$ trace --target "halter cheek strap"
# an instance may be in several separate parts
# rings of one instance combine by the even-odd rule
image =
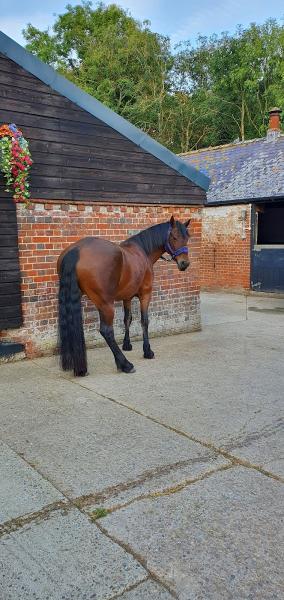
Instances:
[[[181,254],[188,254],[188,247],[186,246],[184,246],[176,250],[173,249],[170,244],[169,240],[172,229],[170,225],[169,227],[165,244],[165,251],[169,253],[171,255],[172,259],[174,259]]]

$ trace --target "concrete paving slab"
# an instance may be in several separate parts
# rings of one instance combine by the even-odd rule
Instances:
[[[5,600],[107,600],[121,593],[128,587],[145,579],[147,573],[136,560],[104,535],[78,511],[73,510],[66,513],[62,511],[51,514],[48,519],[32,523],[14,533],[1,538],[0,566],[1,598]]]
[[[145,476],[142,481],[132,481],[124,490],[122,485],[115,489],[105,490],[101,493],[95,494],[94,499],[88,499],[84,505],[84,509],[91,514],[98,508],[113,509],[134,501],[136,499],[149,494],[158,494],[164,491],[184,485],[187,482],[193,480],[231,463],[222,457],[217,457],[209,452],[206,460],[199,458],[191,461],[183,466],[173,465],[169,467],[162,468],[158,471],[154,471]]]
[[[96,492],[158,472],[160,468],[187,462],[209,456],[208,450],[149,420],[96,395],[95,391],[90,391],[34,366],[30,361],[16,365],[2,365],[1,370],[1,385],[6,384],[6,396],[1,398],[1,415],[0,432],[4,440],[31,463],[61,491],[70,496],[75,497]],[[112,379],[117,382],[117,374]]]
[[[113,370],[112,359],[105,348],[89,351],[90,375],[84,383],[88,388],[125,404],[159,421],[206,442],[222,447],[236,447],[246,443],[241,456],[250,459],[251,455],[247,441],[250,436],[255,439],[265,434],[266,443],[255,447],[255,463],[270,467],[270,439],[282,425],[284,386],[284,374],[282,357],[284,353],[284,319],[282,315],[269,316],[265,315],[256,328],[253,320],[208,327],[200,332],[152,340],[157,359],[146,362],[141,356],[141,344],[135,343],[131,356],[137,371],[130,378],[117,376]],[[275,440],[275,465],[279,475],[284,475],[284,469],[279,460],[282,454],[282,446],[276,446],[280,439],[276,435]]]
[[[249,295],[247,298],[248,319],[254,319],[255,314],[271,316],[272,317],[278,315],[280,316],[284,314],[284,297],[263,296]]]
[[[243,321],[247,319],[247,299],[245,295],[238,294],[203,292],[201,295],[201,305],[202,327],[230,322]]]
[[[202,325],[204,326],[248,320],[257,320],[261,322],[263,315],[272,316],[284,316],[284,298],[276,298],[272,295],[268,296],[262,296],[242,294],[237,294],[217,292],[216,293],[208,292],[202,292],[201,299]]]
[[[178,594],[179,600],[264,600],[281,599],[279,567],[281,520],[279,482],[254,470],[237,467],[222,471],[227,461],[195,440],[220,447],[277,475],[283,473],[283,452],[281,411],[284,392],[283,356],[284,346],[284,323],[281,299],[247,298],[246,321],[243,317],[244,298],[234,297],[231,314],[229,304],[233,297],[226,293],[227,318],[222,294],[205,303],[209,325],[201,332],[152,340],[157,359],[150,361],[143,360],[141,342],[135,344],[131,357],[137,369],[134,375],[117,374],[111,354],[105,347],[89,352],[91,376],[81,380],[61,377],[56,359],[52,358],[0,366],[0,434],[10,447],[27,459],[31,466],[5,453],[2,473],[12,487],[5,490],[10,518],[19,511],[33,511],[50,502],[40,484],[41,474],[70,497],[79,497],[84,511],[91,511],[100,506],[111,508],[129,504],[96,522],[102,529],[110,527],[110,533],[130,546],[155,573]],[[39,600],[106,599],[121,596],[125,600],[155,598],[167,592],[164,587],[147,580],[147,573],[134,570],[122,581],[123,562],[120,547],[114,544],[80,513],[69,508],[64,512],[42,510],[39,518],[10,535],[5,534],[4,600]],[[189,439],[169,429],[174,428],[193,438]],[[104,540],[111,545],[112,551],[105,551]],[[99,567],[93,571],[88,567],[98,562]],[[78,514],[85,523],[78,525]],[[199,479],[189,485],[188,479]],[[219,468],[214,475],[208,473]]]
[[[38,511],[47,505],[60,500],[64,498],[49,482],[44,479],[22,459],[13,452],[7,445],[0,441],[0,523],[13,519],[19,516]]]
[[[116,539],[126,543],[146,561],[149,569],[176,593],[179,600],[195,600],[199,599],[214,600],[277,600],[283,597],[283,568],[281,552],[282,536],[281,530],[283,486],[278,482],[250,469],[235,467],[229,470],[218,473],[192,485],[180,492],[155,499],[139,501],[100,520],[105,530]]]
[[[279,424],[271,427],[265,427],[255,433],[251,433],[241,441],[239,447],[235,441],[234,446],[229,446],[225,448],[233,454],[241,458],[248,460],[251,464],[255,464],[268,471],[284,477],[284,449],[283,424],[279,419]]]
[[[120,600],[172,600],[174,596],[158,584],[151,581],[147,581],[140,584],[131,591],[127,592],[120,597]]]

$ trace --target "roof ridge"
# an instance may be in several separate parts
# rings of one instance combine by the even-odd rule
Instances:
[[[51,67],[41,61],[5,34],[0,31],[0,51],[8,58],[13,61],[56,91],[67,98],[85,111],[103,121],[109,126],[134,143],[183,176],[196,185],[207,191],[210,183],[210,178],[206,175],[184,161],[175,154],[163,146],[141,130],[136,127],[93,97],[82,90],[77,86],[59,74]]]

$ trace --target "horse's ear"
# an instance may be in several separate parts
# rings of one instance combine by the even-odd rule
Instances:
[[[175,226],[175,220],[173,214],[170,219],[170,224],[172,228]]]
[[[184,224],[187,229],[190,223],[191,219],[188,219]]]

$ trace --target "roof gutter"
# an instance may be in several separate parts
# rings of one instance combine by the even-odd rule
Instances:
[[[232,205],[241,204],[251,204],[268,202],[268,201],[272,203],[275,202],[283,201],[284,203],[284,194],[281,196],[272,196],[255,198],[239,199],[228,200],[228,201],[211,202],[207,200],[204,204],[204,207],[207,207],[212,206],[212,207]]]

